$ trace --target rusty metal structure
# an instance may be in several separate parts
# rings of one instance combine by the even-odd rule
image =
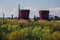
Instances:
[[[19,19],[29,19],[29,14],[30,10],[22,9],[20,10],[19,11]]]
[[[30,10],[26,9],[20,9],[20,5],[18,5],[18,16],[19,22],[24,22],[22,23],[29,21],[29,16]]]
[[[40,20],[49,20],[49,10],[40,10],[39,12]]]
[[[19,12],[18,17],[20,19],[29,19],[29,14],[30,10],[24,9],[20,9],[20,5],[18,5],[18,14]]]

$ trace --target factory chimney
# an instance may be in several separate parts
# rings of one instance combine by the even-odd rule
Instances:
[[[18,6],[18,11],[19,15],[18,13],[18,19],[20,19],[20,3]]]

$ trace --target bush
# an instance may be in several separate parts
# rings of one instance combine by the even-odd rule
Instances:
[[[42,40],[52,40],[51,31],[52,33],[52,31],[49,26],[48,27],[44,27],[42,30]]]
[[[60,32],[59,31],[56,31],[52,34],[53,40],[60,40]]]
[[[30,39],[30,29],[32,28],[27,28],[26,26],[26,28],[19,30],[21,31],[16,31],[9,34],[8,37],[9,40],[26,40]]]
[[[60,21],[51,21],[47,22],[49,21],[45,22],[47,21],[43,22],[40,22],[40,23],[36,21],[37,22],[31,22],[27,23],[29,22],[25,23],[20,23],[16,21],[18,20],[13,20],[15,19],[11,20],[3,20],[5,21],[1,20],[0,21],[0,40],[60,40],[59,37],[60,39]]]
[[[0,40],[6,40],[6,36],[5,33],[0,31]]]
[[[42,34],[41,27],[34,27],[32,31],[32,34],[33,40],[40,40],[42,38]]]

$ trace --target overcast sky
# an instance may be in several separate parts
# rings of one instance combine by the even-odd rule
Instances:
[[[15,18],[16,17],[18,16],[18,6],[20,3],[20,8],[23,9],[30,9],[31,13],[30,11],[30,18],[34,17],[34,15],[39,16],[39,10],[47,10],[47,8],[50,12],[50,15],[55,15],[60,16],[60,0],[0,0],[0,16],[1,18],[4,12],[6,18],[7,17],[11,17],[11,16],[13,13]]]

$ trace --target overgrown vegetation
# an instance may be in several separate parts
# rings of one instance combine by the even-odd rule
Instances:
[[[60,21],[59,20],[57,21],[52,21],[42,22],[44,23],[41,22],[36,22],[38,21],[34,22],[36,21],[33,22],[21,23],[18,22],[18,20],[0,20],[0,40],[60,40]]]

